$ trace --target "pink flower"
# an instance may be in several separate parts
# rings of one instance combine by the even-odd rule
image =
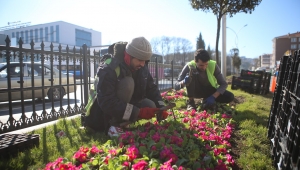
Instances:
[[[186,117],[182,119],[182,122],[185,123],[189,122],[189,118],[187,117]]]
[[[91,155],[93,155],[93,156],[98,153],[103,152],[103,151],[98,149],[96,146],[92,146],[92,148],[90,150]]]
[[[234,164],[235,163],[234,160],[230,154],[226,154],[227,161],[231,164]]]
[[[228,169],[225,164],[222,160],[218,160],[218,164],[215,168],[215,170],[228,170]]]
[[[132,165],[132,169],[135,170],[143,170],[147,167],[148,163],[146,161],[142,160],[137,163]]]
[[[168,155],[167,158],[167,159],[171,159],[173,161],[171,161],[174,165],[178,160],[178,156],[172,153],[173,154]]]
[[[207,150],[211,150],[213,148],[208,144],[206,144],[205,147]]]
[[[155,145],[154,145],[152,146],[151,147],[152,152],[153,151],[157,151],[157,149]]]
[[[164,163],[160,168],[160,170],[173,170],[172,166],[171,165],[172,159],[170,159]]]
[[[126,167],[129,167],[130,163],[126,161],[122,164],[122,165]]]
[[[224,113],[223,115],[222,113],[222,118],[229,118],[233,117],[229,115]]]
[[[167,158],[168,155],[172,154],[172,150],[166,147],[164,147],[164,148],[160,153],[160,159],[164,159]]]
[[[146,138],[148,134],[148,132],[140,132],[139,135],[139,137],[144,138]]]
[[[77,151],[74,155],[73,158],[77,161],[81,163],[84,163],[85,162],[87,158],[87,154],[86,153],[81,151]]]
[[[126,154],[128,155],[129,159],[129,161],[132,161],[138,157],[139,157],[139,151],[137,147],[133,145],[134,146],[132,146],[128,148],[127,149]]]
[[[160,138],[160,135],[157,133],[155,133],[152,137],[152,138],[155,142],[159,142]]]
[[[117,155],[117,151],[115,149],[111,149],[110,151],[109,149],[109,153],[114,156]]]

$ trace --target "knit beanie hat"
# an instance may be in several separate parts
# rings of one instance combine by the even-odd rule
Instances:
[[[145,60],[150,60],[151,56],[152,56],[152,52],[151,45],[148,40],[147,40],[143,37],[139,37],[132,39],[126,46],[126,52],[133,57],[138,58],[136,59],[147,61]]]

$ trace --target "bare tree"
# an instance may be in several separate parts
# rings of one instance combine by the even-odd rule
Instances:
[[[164,42],[164,47],[165,53],[163,54],[169,54],[171,46],[172,40],[170,37],[163,36],[162,39],[163,44]],[[166,57],[165,59],[167,64],[168,63],[170,62],[169,59],[171,57]]]
[[[186,53],[191,51],[192,50],[192,46],[190,41],[186,39],[181,39],[181,49],[183,54],[182,65],[183,66],[185,65],[186,59]]]
[[[260,4],[262,0],[189,0],[190,3],[192,7],[196,10],[203,10],[201,11],[207,12],[212,11],[215,16],[216,14],[217,20],[217,27],[216,46],[216,50],[215,48],[216,54],[216,61],[218,65],[220,65],[218,49],[219,39],[220,34],[221,20],[223,16],[227,14],[231,17],[235,14],[241,12],[248,13],[248,11],[251,15],[252,11],[254,11],[255,7],[259,5]]]
[[[160,39],[156,37],[154,38],[152,38],[150,43],[151,43],[152,48],[152,52],[155,53],[159,53],[158,47],[160,43]]]

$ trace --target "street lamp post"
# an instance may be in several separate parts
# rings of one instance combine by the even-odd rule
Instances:
[[[229,27],[225,27],[227,28],[234,32],[235,36],[235,48],[238,49],[238,35],[241,30],[248,25],[246,24],[242,27],[241,27],[237,33],[231,28]],[[233,60],[231,57],[231,73],[233,73]]]

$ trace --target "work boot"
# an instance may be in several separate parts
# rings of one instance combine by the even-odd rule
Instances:
[[[193,109],[196,110],[197,110],[197,108],[195,104],[195,101],[193,100],[187,100],[187,109],[188,111]]]

